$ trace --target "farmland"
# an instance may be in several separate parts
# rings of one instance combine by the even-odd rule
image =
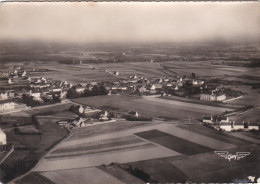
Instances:
[[[20,134],[16,134],[12,128],[8,128],[6,131],[8,143],[14,144],[15,151],[7,158],[1,166],[1,181],[9,181],[14,178],[30,170],[47,151],[51,147],[56,144],[69,134],[68,133],[67,130],[56,125],[55,121],[43,117],[38,119],[39,123],[39,129],[36,129],[33,125],[23,126],[20,129]],[[7,123],[5,127],[12,127],[12,124],[17,123],[31,123],[31,119],[27,117],[17,117],[13,116],[9,117],[8,116],[3,118],[3,121]]]
[[[156,117],[169,117],[179,119],[188,119],[189,115],[192,118],[201,118],[205,115],[210,114],[220,114],[228,110],[233,110],[227,108],[210,106],[197,104],[193,104],[184,102],[170,101],[162,99],[156,98],[149,98],[135,97],[119,95],[113,95],[111,96],[107,96],[91,97],[75,99],[72,101],[82,104],[102,108],[102,106],[109,106],[122,109],[126,111],[137,111],[142,114],[147,116]],[[157,110],[160,109],[160,111]]]
[[[248,132],[225,133],[217,131],[201,125],[200,121],[204,116],[213,115],[220,115],[226,112],[236,114],[233,118],[238,122],[259,120],[259,84],[260,72],[259,67],[250,67],[252,61],[259,60],[259,45],[240,45],[236,47],[231,44],[190,44],[134,45],[66,45],[58,45],[50,43],[49,45],[33,45],[13,48],[9,45],[3,45],[1,61],[5,70],[13,65],[21,64],[22,70],[26,70],[28,77],[44,77],[68,82],[75,85],[91,82],[116,82],[134,75],[150,79],[168,78],[173,82],[182,77],[190,77],[194,73],[196,79],[205,81],[210,86],[221,86],[235,90],[244,97],[224,102],[202,102],[191,98],[173,97],[158,97],[117,95],[88,97],[73,99],[73,103],[58,104],[26,110],[19,112],[1,116],[1,128],[5,129],[7,140],[15,145],[15,151],[1,166],[1,181],[7,182],[27,171],[32,170],[27,176],[18,179],[15,183],[115,183],[140,183],[144,181],[140,173],[150,177],[151,183],[204,182],[230,182],[235,179],[259,174],[259,169],[256,164],[259,148],[259,134]],[[56,121],[63,119],[73,119],[77,117],[68,109],[74,103],[114,112],[116,116],[116,121],[79,128],[72,128],[70,137],[68,130],[61,126],[56,125]],[[229,161],[215,154],[214,150],[224,150],[234,154],[240,151],[250,152],[250,156],[242,159]],[[137,111],[140,116],[150,117],[154,120],[144,121],[128,121],[121,118],[130,111]],[[0,87],[14,89],[27,86],[27,83],[7,84],[7,79],[1,79]],[[16,135],[12,127],[18,123],[29,123],[20,128],[22,134]],[[39,130],[32,123],[31,115],[36,115],[39,122]],[[240,112],[242,107],[250,110],[246,112]],[[119,75],[114,75],[115,71],[119,71]],[[240,110],[237,116],[235,110]]]

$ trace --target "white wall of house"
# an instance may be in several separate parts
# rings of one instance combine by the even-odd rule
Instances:
[[[226,95],[222,94],[224,95],[217,96],[216,99],[218,101],[222,101],[226,99]]]
[[[6,93],[0,93],[0,100],[4,100],[8,99],[8,94]]]
[[[15,108],[15,103],[13,102],[8,102],[0,104],[0,111],[4,112],[3,111],[11,110]]]
[[[2,129],[0,129],[0,145],[6,145],[7,143],[6,136],[5,132],[2,131]]]

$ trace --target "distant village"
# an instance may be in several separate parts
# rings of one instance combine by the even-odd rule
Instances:
[[[14,70],[0,73],[2,80],[7,80],[7,84],[4,89],[0,89],[0,112],[11,111],[15,109],[44,105],[52,103],[64,102],[68,99],[82,97],[99,95],[126,94],[151,95],[172,96],[172,95],[184,97],[195,95],[199,95],[198,99],[205,101],[223,101],[227,98],[222,88],[216,87],[217,88],[208,87],[204,80],[197,80],[194,73],[192,77],[181,76],[181,77],[177,76],[177,79],[166,78],[148,79],[142,76],[131,75],[126,79],[121,79],[115,82],[89,82],[76,84],[72,84],[66,81],[59,81],[53,80],[43,77],[29,77],[26,73],[32,73],[37,70],[28,71],[22,70],[20,66],[15,68]],[[113,71],[114,75],[120,76],[119,71]],[[15,87],[15,84],[19,84],[19,87]]]

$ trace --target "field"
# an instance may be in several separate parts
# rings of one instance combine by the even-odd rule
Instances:
[[[96,135],[74,138],[70,138],[58,145],[45,156],[34,169],[36,171],[49,171],[65,169],[99,166],[103,164],[132,162],[136,161],[182,155],[191,155],[206,152],[210,152],[213,150],[222,148],[227,149],[235,148],[234,145],[188,131],[178,128],[173,124],[168,124],[157,122],[146,125],[129,128],[115,132],[107,132]],[[150,153],[149,155],[145,154],[148,152]],[[91,126],[97,129],[97,127]]]
[[[172,160],[172,164],[181,170],[185,175],[189,176],[189,179],[194,182],[231,182],[232,180],[250,176],[251,175],[257,175],[259,172],[259,168],[255,162],[256,161],[259,149],[256,149],[247,157],[237,161],[230,162],[222,158],[214,153],[205,153],[183,158],[178,160]],[[197,166],[200,165],[200,167]]]
[[[221,133],[218,131],[214,129],[211,129],[207,127],[203,126],[200,124],[194,124],[190,125],[179,125],[178,127],[182,129],[188,130],[194,133],[195,133],[209,137],[215,139],[228,143],[239,146],[239,145],[243,145],[248,143],[244,141],[237,138],[232,137],[227,134]]]
[[[76,183],[80,184],[89,183],[97,184],[104,183],[108,184],[111,183],[119,184],[123,184],[123,182],[101,170],[97,168],[81,168],[83,169],[64,170],[52,172],[45,172],[41,173],[42,175],[46,177],[50,180],[57,184],[72,184]]]
[[[48,150],[51,147],[56,144],[65,137],[67,136],[67,131],[63,128],[59,127],[56,123],[44,118],[39,118],[40,127],[38,131],[42,134],[35,134],[34,136],[30,130],[30,134],[20,135],[16,135],[12,129],[6,130],[8,143],[14,144],[15,149],[13,153],[2,163],[0,175],[1,175],[1,181],[9,181],[14,178],[26,172],[32,168],[38,161]]]
[[[209,149],[206,147],[193,143],[180,138],[163,132],[156,130],[151,130],[149,131],[139,132],[135,134],[143,138],[156,143],[180,153],[186,155],[191,155],[205,152],[209,152],[213,150]]]
[[[152,122],[143,122],[133,121],[117,120],[116,122],[112,122],[108,124],[98,125],[93,126],[85,128],[73,129],[72,130],[73,134],[70,140],[76,140],[82,138],[86,138],[91,136],[98,135],[106,133],[110,133],[126,129],[128,129],[141,126],[150,124]]]
[[[115,77],[115,76],[108,73],[103,70],[95,69],[90,68],[88,65],[68,65],[60,64],[53,62],[53,63],[42,65],[44,66],[38,65],[34,67],[45,69],[49,69],[50,71],[44,73],[34,74],[32,73],[34,77],[37,76],[41,76],[55,80],[67,81],[73,84],[75,84],[93,81],[114,81],[118,80],[118,77]],[[31,75],[30,73],[29,76]]]
[[[197,104],[193,104],[184,102],[176,101],[172,101],[156,98],[149,98],[135,97],[119,95],[114,95],[110,96],[89,97],[76,99],[73,100],[74,102],[99,108],[102,108],[102,106],[109,106],[122,109],[126,111],[126,112],[131,111],[137,111],[142,115],[153,117],[167,117],[180,119],[184,120],[189,118],[189,116],[192,118],[201,118],[205,115],[214,114],[220,114],[228,110],[232,110],[232,109],[220,107],[209,106]]]
[[[110,71],[118,71],[123,77],[127,77],[131,75],[138,75],[143,76],[148,78],[152,78],[165,77],[174,76],[172,72],[169,76],[166,69],[165,71],[160,65],[160,63],[140,62],[129,62],[127,63],[108,63],[96,64],[91,64],[100,68],[109,70]]]
[[[253,122],[259,122],[260,118],[259,113],[260,115],[260,108],[258,107],[251,109],[245,112],[243,112],[233,117],[231,117],[234,121],[235,119],[235,122],[239,123],[243,123],[243,121],[248,122],[246,121]]]

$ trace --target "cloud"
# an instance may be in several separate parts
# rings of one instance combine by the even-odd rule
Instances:
[[[6,3],[0,7],[0,39],[36,40],[47,41],[76,42],[175,42],[184,42],[220,40],[232,41],[243,40],[259,40],[260,30],[260,4],[256,2],[180,2],[156,2],[152,3],[136,2],[129,2],[121,3],[111,2],[93,3],[83,2],[65,3],[61,2],[49,3]]]

